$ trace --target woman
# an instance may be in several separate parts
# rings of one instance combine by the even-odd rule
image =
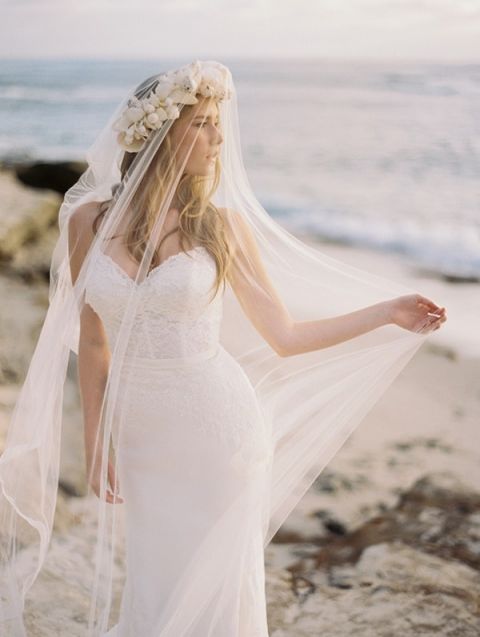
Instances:
[[[97,543],[87,634],[114,637],[268,637],[262,552],[294,505],[429,334],[446,320],[445,310],[421,295],[326,257],[293,237],[270,218],[252,194],[242,165],[234,86],[229,70],[218,62],[198,62],[146,80],[123,102],[90,150],[87,171],[66,195],[59,215],[61,234],[53,255],[50,310],[29,371],[31,377],[12,420],[10,442],[0,464],[3,493],[2,510],[9,540],[34,529],[38,533],[37,564],[22,572],[20,554],[8,544],[2,580],[3,622],[12,635],[23,635],[22,603],[43,562],[50,533],[56,490],[60,384],[64,376],[69,348],[78,353],[78,369],[84,419],[88,484],[97,497]],[[121,601],[111,588],[119,581],[113,563],[124,546],[126,567],[120,576]],[[36,432],[30,427],[32,404],[36,407]],[[12,476],[21,469],[24,479],[15,484]],[[31,440],[25,452],[20,441]]]

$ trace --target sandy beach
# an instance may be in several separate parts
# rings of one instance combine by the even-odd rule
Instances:
[[[270,637],[348,636],[362,637],[430,635],[472,637],[480,632],[480,342],[476,325],[480,311],[480,283],[450,281],[400,256],[301,237],[328,255],[364,269],[401,282],[448,308],[448,322],[428,339],[309,490],[266,550]],[[79,405],[73,372],[67,381],[67,420],[64,425],[62,471],[54,535],[47,565],[35,584],[27,610],[32,637],[84,636],[86,594],[81,576],[89,571],[87,544],[94,539],[85,491]],[[28,214],[2,230],[0,248],[3,255],[0,278],[4,302],[0,314],[0,336],[2,348],[0,396],[0,447],[4,442],[8,421],[48,302],[45,269],[52,241],[51,224],[47,219],[33,241],[21,232],[13,250],[7,251],[14,227],[28,222]],[[58,194],[17,185],[3,173],[0,180],[0,207],[9,209],[31,197],[27,207],[43,206],[61,201]],[[380,536],[372,532],[372,527],[389,523],[389,531]],[[35,257],[36,277],[28,267],[29,250]],[[362,546],[353,559],[344,547]],[[345,560],[335,553],[337,545],[344,548]],[[446,550],[447,542],[463,551]],[[55,597],[55,611],[46,612]],[[421,522],[423,526],[416,532],[409,530]],[[432,539],[439,527],[438,540]]]

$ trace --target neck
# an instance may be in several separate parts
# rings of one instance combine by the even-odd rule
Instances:
[[[170,205],[170,209],[174,209],[178,211],[180,210],[181,206],[181,204],[176,194],[173,197],[173,198]]]

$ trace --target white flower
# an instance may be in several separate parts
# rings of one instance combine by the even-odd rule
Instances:
[[[164,82],[160,81],[160,82],[155,89],[154,93],[161,101],[165,100],[172,91],[174,89],[174,85],[168,80]]]
[[[150,114],[148,113],[152,113],[155,111],[155,107],[150,101],[146,100],[145,101],[143,104],[143,109],[145,113]]]
[[[154,108],[159,106],[161,102],[160,98],[154,93],[152,93],[152,94],[149,98],[149,102]]]
[[[168,106],[166,110],[168,120],[169,119],[176,119],[180,116],[180,111],[177,105],[173,104],[169,106]]]
[[[199,92],[205,97],[211,97],[214,95],[214,91],[213,87],[209,84],[208,80],[203,80],[201,84],[200,83]]]
[[[118,136],[117,135],[117,140],[120,146],[125,150],[129,152],[138,152],[142,148],[144,144],[144,140],[135,140],[135,142],[131,136],[126,136],[125,132],[120,132]]]
[[[127,109],[125,116],[129,121],[133,123],[139,121],[144,115],[144,113],[143,108],[135,107],[135,106]]]
[[[197,98],[191,93],[180,88],[176,88],[171,94],[170,96],[173,101],[183,104],[191,104],[189,105],[195,104],[198,102]]]
[[[219,101],[231,98],[230,82],[231,75],[228,69],[219,63],[202,63],[197,60],[192,63],[174,71],[158,76],[158,83],[152,93],[141,100],[134,95],[129,99],[127,107],[121,115],[114,123],[112,129],[119,132],[117,138],[118,142],[123,149],[132,152],[139,152],[152,131],[161,128],[164,122],[169,119],[177,119],[180,115],[179,105],[192,105],[198,103],[197,94],[213,98]]]
[[[146,119],[148,124],[152,125],[153,128],[157,127],[155,126],[160,120],[159,115],[158,117],[157,113],[152,113],[148,115]]]

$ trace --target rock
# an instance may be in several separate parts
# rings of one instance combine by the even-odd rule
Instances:
[[[4,299],[8,299],[8,303],[3,303],[0,315],[0,384],[20,383],[24,380],[28,366],[30,362],[46,311],[48,299],[48,291],[45,285],[39,286],[28,286],[16,279],[0,276],[0,296]]]
[[[284,570],[271,570],[267,571],[266,580],[268,620],[269,628],[273,629],[272,636],[279,637],[287,634],[280,629],[293,623],[301,612],[292,585],[292,575],[288,572]]]
[[[447,471],[422,477],[400,496],[395,506],[367,521],[342,537],[318,538],[322,546],[302,555],[298,545],[290,547],[290,553],[299,555],[297,562],[289,562],[284,556],[282,568],[274,556],[279,547],[272,544],[267,548],[268,565],[266,582],[269,622],[272,637],[310,637],[316,635],[370,637],[416,637],[420,634],[426,635],[476,637],[480,634],[480,495]]]
[[[13,172],[3,171],[0,175],[0,262],[2,262],[2,270],[5,274],[19,276],[27,282],[35,282],[39,280],[44,283],[49,281],[50,262],[53,249],[58,237],[58,210],[61,203],[61,197],[53,191],[46,190],[40,191],[20,185]]]
[[[333,534],[337,535],[344,536],[347,532],[346,526],[341,522],[334,519],[330,518],[325,520],[324,520],[323,524],[328,531]]]
[[[316,560],[317,567],[327,568],[333,565],[356,562],[366,547],[375,544],[398,540],[429,553],[448,559],[456,559],[476,568],[480,568],[480,533],[478,525],[475,521],[480,513],[480,494],[473,491],[447,472],[443,472],[424,477],[416,482],[411,489],[401,495],[396,507],[374,517],[358,528],[341,537],[331,539],[320,548]]]
[[[68,162],[39,162],[15,164],[12,167],[20,181],[24,184],[31,187],[53,190],[63,195],[80,177],[87,167],[86,162],[66,161]]]
[[[22,186],[16,179],[12,172],[0,172],[0,261],[11,262],[22,248],[40,242],[48,231],[57,224],[58,212],[61,201],[60,195],[49,190],[39,191]]]
[[[307,591],[305,586],[297,593],[292,578],[282,577],[279,571],[267,573],[268,618],[272,637],[308,637],[324,635],[331,637],[348,637],[353,634],[357,637],[416,637],[423,635],[477,637],[480,626],[479,588],[480,574],[471,567],[423,553],[400,542],[376,544],[365,550],[355,567],[341,567],[333,570],[331,584],[316,583],[315,578],[303,577],[312,584]]]
[[[334,472],[328,469],[325,469],[314,482],[314,488],[320,492],[329,493],[334,493],[344,489],[351,491],[354,487],[354,485],[350,476],[347,476],[338,472]]]
[[[288,544],[314,542],[318,541],[318,540],[321,535],[321,529],[320,529],[317,521],[312,518],[302,524],[299,522],[295,523],[295,520],[287,520],[280,528],[272,538],[272,542],[276,544]]]
[[[9,265],[9,271],[19,276],[27,283],[40,281],[48,283],[50,279],[50,268],[52,253],[59,235],[59,231],[56,225],[45,229],[38,241],[29,243],[21,247],[17,252]]]

